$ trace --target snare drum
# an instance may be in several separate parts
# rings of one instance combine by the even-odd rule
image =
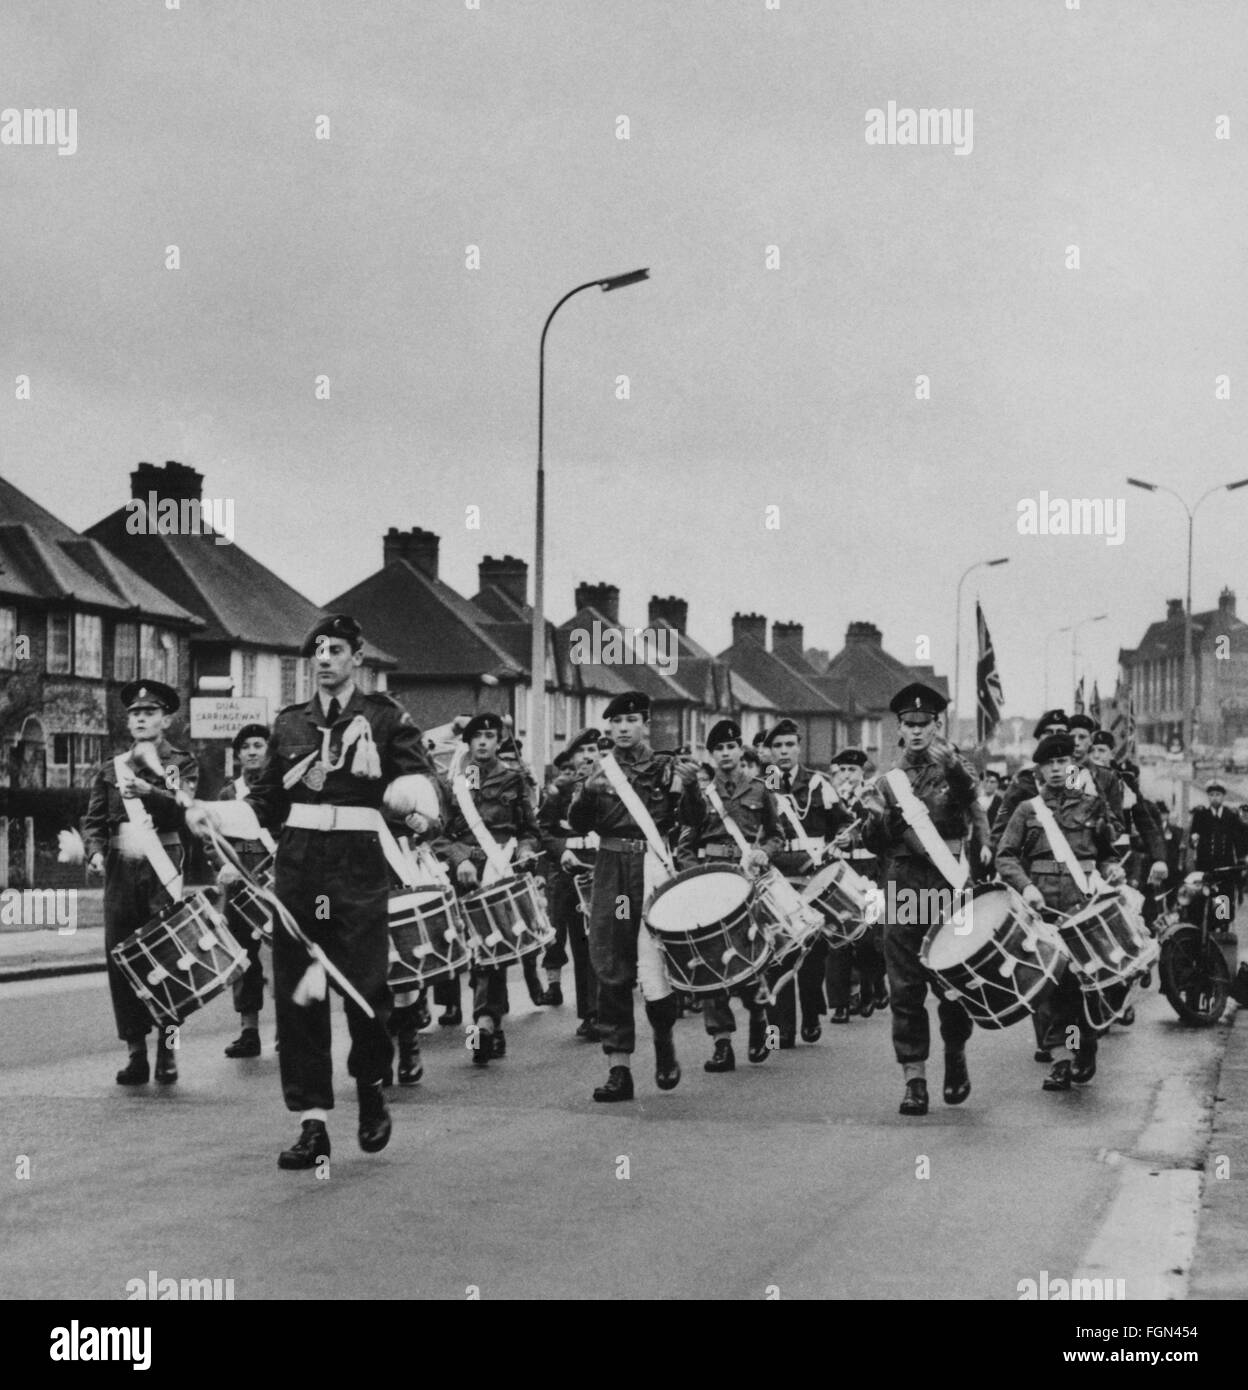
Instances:
[[[158,1026],[178,1024],[222,991],[244,972],[250,960],[227,927],[224,919],[203,891],[194,890],[173,910],[152,920],[140,931],[112,948],[111,955]]]
[[[772,868],[763,872],[754,882],[751,905],[754,921],[766,930],[772,941],[772,952],[767,971],[768,982],[774,992],[790,978],[817,939],[822,926],[822,916],[802,899],[804,895],[777,870]]]
[[[437,885],[391,892],[389,899],[389,933],[390,937],[388,983],[395,990],[421,989],[437,982],[454,978],[467,966],[469,954],[457,900],[452,890]]]
[[[1126,1013],[1128,992],[1120,988],[1152,967],[1159,955],[1159,946],[1128,899],[1112,891],[1093,898],[1084,908],[1061,921],[1057,929],[1083,992],[1089,1021],[1095,1027],[1106,1026]]]
[[[742,871],[727,862],[709,862],[690,867],[659,886],[647,902],[644,913],[645,924],[660,945],[672,983],[677,989],[695,993],[717,992],[741,984],[757,975],[772,953],[772,937],[751,913],[754,885]]]
[[[226,920],[235,935],[239,935],[238,927],[265,942],[272,944],[273,928],[273,910],[245,879],[238,879],[228,885],[226,895]],[[272,891],[274,880],[274,859],[270,854],[252,871],[252,875],[260,885]]]
[[[502,967],[516,962],[551,943],[555,936],[535,881],[531,875],[525,874],[500,880],[492,885],[479,888],[459,900],[459,907],[468,932],[472,962],[477,967]]]
[[[1064,950],[1038,914],[1009,885],[982,884],[975,887],[971,898],[946,921],[931,927],[920,949],[920,961],[934,977],[944,998],[959,1000],[976,1023],[987,1029],[1002,1029],[1033,1013],[1044,995],[1056,984],[1064,968]]]
[[[845,860],[832,860],[813,877],[802,893],[802,899],[817,911],[822,921],[824,934],[832,946],[851,944],[861,938],[868,928],[868,916],[872,901],[878,890],[870,880],[859,874]]]

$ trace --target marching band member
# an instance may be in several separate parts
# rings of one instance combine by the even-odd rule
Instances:
[[[598,1041],[596,983],[589,957],[587,926],[574,881],[577,874],[592,869],[597,850],[585,844],[584,836],[574,835],[566,817],[575,790],[597,769],[600,754],[598,729],[589,728],[577,735],[555,761],[559,774],[553,791],[546,797],[537,817],[544,847],[553,865],[547,880],[550,917],[558,936],[543,958],[549,984],[541,1003],[553,1005],[562,1004],[560,973],[567,954],[560,960],[556,948],[564,940],[572,954],[578,1023],[576,1036],[589,1041]]]
[[[828,947],[825,974],[830,1023],[847,1024],[850,1016],[852,976],[856,968],[859,980],[857,1013],[868,1019],[876,1009],[888,1007],[885,963],[880,946],[880,924],[872,922],[860,939],[851,946]],[[863,749],[849,748],[837,753],[831,760],[832,781],[840,803],[829,812],[829,829],[835,838],[834,842],[855,871],[877,883],[879,879],[879,859],[862,843],[862,826],[866,813],[862,803],[863,777],[868,758]]]
[[[766,869],[783,842],[774,799],[760,776],[744,768],[742,732],[735,720],[719,720],[707,734],[706,748],[716,765],[716,776],[708,788],[700,789],[694,784],[686,786],[678,811],[681,829],[676,854],[677,867],[683,869],[704,861],[741,862],[743,870],[754,875]],[[745,1005],[749,1015],[748,1060],[759,1064],[767,1059],[765,1006],[758,1000],[759,984],[757,979],[705,996],[702,1013],[706,1030],[714,1044],[712,1057],[704,1063],[704,1070],[714,1073],[733,1071],[736,1065],[730,1036],[736,1030],[730,1001],[734,996]],[[750,847],[744,856],[727,821],[731,821]]]
[[[523,772],[500,761],[498,753],[505,726],[500,715],[488,712],[473,716],[460,734],[469,750],[469,759],[460,778],[456,779],[446,828],[436,850],[446,861],[461,898],[482,886],[484,871],[507,840],[515,839],[516,861],[536,858],[540,834]],[[469,974],[473,998],[474,1041],[473,1062],[480,1067],[505,1055],[506,1043],[501,1021],[506,1008],[507,967],[473,966]]]
[[[1026,800],[1038,794],[1039,788],[1035,765],[1019,770],[1013,777],[1000,798],[995,817],[990,823],[989,844],[994,853],[1014,810]],[[1064,710],[1054,709],[1042,714],[1033,731],[1033,737],[1038,741],[1049,733],[1068,733],[1068,717]]]
[[[152,1018],[113,959],[111,949],[141,929],[163,908],[180,899],[184,849],[178,834],[185,815],[174,793],[179,786],[194,795],[199,767],[191,754],[170,744],[164,736],[181,701],[174,690],[162,682],[142,679],[128,683],[119,691],[133,745],[127,754],[105,762],[95,775],[82,827],[89,874],[104,878],[105,949],[108,979],[118,1035],[128,1046],[129,1062],[115,1077],[118,1085],[144,1085],[150,1076],[145,1037],[154,1028]],[[156,1082],[169,1085],[177,1080],[176,1059],[169,1034],[177,1030],[158,1028],[155,1074]],[[156,762],[169,771],[163,781],[149,759],[137,755],[142,748],[151,748]]]
[[[974,817],[981,821],[982,855],[988,855],[986,822],[976,800],[976,777],[953,745],[940,736],[937,721],[949,702],[941,693],[918,681],[903,688],[892,700],[889,709],[900,717],[903,752],[895,770],[878,779],[864,798],[867,813],[862,840],[884,860],[884,879],[898,891],[927,891],[948,888],[957,878],[966,883],[966,866],[957,864]],[[925,1072],[930,1048],[930,1027],[925,1001],[929,982],[918,956],[928,924],[884,921],[883,941],[890,993],[894,1050],[904,1074],[905,1090],[899,1113],[910,1116],[926,1115],[929,1106]],[[971,1087],[964,1051],[973,1023],[960,1002],[941,997],[937,1004],[945,1058],[943,1096],[947,1105],[959,1105],[969,1096]]]
[[[248,955],[249,963],[243,975],[232,983],[234,1009],[240,1016],[240,1036],[225,1048],[225,1056],[231,1058],[255,1058],[261,1054],[259,1013],[263,1003],[264,977],[261,955],[262,941],[246,924],[239,922],[233,904],[236,889],[230,884],[225,895],[225,915],[235,937]],[[246,797],[263,769],[267,756],[269,729],[262,724],[247,724],[233,738],[233,750],[239,764],[239,775],[222,789],[219,795],[220,800],[240,800]],[[261,841],[230,839],[231,844],[245,868],[253,872],[270,853],[270,848]]]
[[[633,988],[639,980],[654,1038],[657,1086],[666,1091],[678,1085],[681,1075],[672,1034],[677,1017],[677,1002],[658,946],[643,925],[642,913],[649,886],[646,881],[646,861],[660,858],[646,831],[660,838],[672,827],[681,790],[696,778],[696,762],[656,754],[649,745],[650,699],[638,691],[615,696],[603,712],[613,738],[611,756],[577,789],[566,816],[575,835],[596,832],[601,838],[596,862],[589,930],[590,956],[598,982],[599,1028],[609,1065],[608,1081],[593,1092],[594,1101],[608,1103],[632,1100],[634,1093],[630,1059],[635,1047]],[[633,812],[639,812],[647,824],[639,823]]]
[[[314,627],[302,648],[305,657],[314,655],[318,690],[307,703],[287,706],[278,713],[269,745],[269,761],[247,795],[262,825],[279,835],[275,864],[276,894],[306,936],[315,942],[372,1009],[372,1018],[349,997],[344,1004],[351,1041],[347,1070],[356,1082],[359,1111],[358,1142],[366,1153],[378,1152],[388,1144],[392,1126],[381,1084],[394,1055],[386,1024],[390,1013],[388,905],[391,875],[387,863],[394,844],[382,816],[383,798],[402,777],[419,774],[432,778],[434,768],[410,715],[388,694],[362,692],[353,679],[363,660],[360,623],[348,615],[329,615]],[[282,1169],[309,1169],[329,1155],[328,1112],[333,1106],[330,1006],[320,966],[310,972],[307,950],[278,925],[274,930],[273,963],[281,1080],[286,1107],[300,1115],[301,1135],[277,1159]],[[413,831],[423,832],[423,818],[413,816]]]
[[[844,821],[838,800],[827,778],[800,763],[800,732],[794,720],[784,718],[771,728],[765,741],[772,760],[766,774],[766,784],[776,795],[784,844],[773,860],[775,867],[796,886],[802,886],[814,870],[828,840],[836,833],[832,820]],[[794,1048],[797,1028],[797,1001],[801,1003],[801,1035],[804,1042],[816,1043],[823,1034],[820,1019],[825,1010],[824,976],[829,947],[821,933],[799,966],[796,982],[788,980],[769,1011],[772,1022],[778,1027],[780,1049]]]
[[[1084,906],[1086,894],[1067,861],[1072,855],[1082,876],[1097,866],[1108,883],[1122,882],[1124,873],[1114,858],[1114,823],[1108,805],[1098,791],[1086,791],[1072,775],[1075,742],[1069,734],[1045,735],[1036,748],[1035,761],[1042,783],[1038,796],[1017,806],[997,848],[998,875],[1034,907],[1068,914]],[[1068,967],[1055,988],[1044,997],[1037,1011],[1043,1031],[1041,1045],[1053,1056],[1053,1068],[1042,1084],[1045,1091],[1069,1091],[1072,1081],[1089,1082],[1096,1072],[1097,1032],[1086,1017],[1078,974]]]

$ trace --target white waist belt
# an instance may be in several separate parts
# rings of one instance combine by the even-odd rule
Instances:
[[[286,826],[325,832],[336,831],[367,831],[378,832],[385,826],[380,813],[376,808],[295,803],[291,805],[286,822]]]
[[[782,852],[810,852],[814,850],[822,850],[825,846],[825,841],[823,837],[814,836],[801,839],[784,840]]]

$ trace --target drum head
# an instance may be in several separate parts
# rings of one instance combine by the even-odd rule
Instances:
[[[945,922],[932,929],[926,963],[932,970],[946,970],[975,956],[986,943],[992,940],[1003,923],[1010,917],[1012,909],[1007,889],[998,885],[988,885],[981,889]]]
[[[678,875],[657,890],[645,918],[654,931],[685,932],[718,923],[741,907],[751,894],[751,882],[743,873],[728,865],[698,865]]]

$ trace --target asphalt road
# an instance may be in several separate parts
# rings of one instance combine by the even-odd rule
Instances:
[[[636,1056],[637,1101],[607,1108],[589,1100],[604,1067],[599,1048],[573,1039],[573,1010],[533,1010],[515,980],[507,1059],[475,1070],[459,1036],[435,1027],[425,1036],[426,1080],[394,1094],[395,1137],[382,1155],[364,1156],[355,1143],[355,1100],[345,1072],[345,1022],[334,1017],[341,1106],[330,1118],[334,1152],[328,1180],[279,1170],[274,1160],[299,1129],[280,1101],[270,1013],[264,1015],[265,1056],[237,1063],[221,1056],[237,1020],[222,997],[186,1025],[178,1086],[122,1091],[111,1079],[125,1054],[115,1039],[102,975],[0,985],[0,1146],[9,1189],[0,1208],[0,1297],[122,1298],[133,1277],[233,1278],[235,1297],[466,1298],[475,1285],[481,1298],[1016,1298],[1019,1279],[1072,1273],[1109,1206],[1117,1179],[1105,1151],[1127,1151],[1147,1120],[1160,1080],[1189,1064],[1196,1036],[1178,1027],[1156,991],[1141,1000],[1138,1023],[1103,1043],[1101,1072],[1093,1086],[1057,1096],[1042,1093],[1029,1024],[971,1039],[972,1098],[957,1110],[941,1104],[936,1067],[932,1114],[921,1120],[899,1117],[900,1070],[891,1059],[888,1014],[825,1030],[823,1040],[750,1067],[739,1047],[738,1072],[712,1077],[700,1069],[710,1049],[697,1017],[677,1028],[685,1079],[673,1093],[655,1091],[648,1042]],[[30,1178],[17,1178],[20,1154],[29,1158]]]

